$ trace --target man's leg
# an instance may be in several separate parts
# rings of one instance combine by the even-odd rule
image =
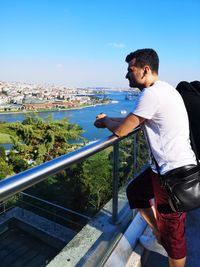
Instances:
[[[184,213],[173,213],[169,214],[161,214],[157,216],[158,220],[157,221],[158,228],[160,232],[161,243],[168,253],[169,257],[169,263],[170,267],[183,267],[185,266],[186,258],[186,250],[185,229],[185,224],[186,214]]]
[[[153,201],[154,195],[153,191],[152,178],[151,179],[152,172],[150,168],[148,168],[142,173],[137,177],[130,182],[127,188],[127,197],[129,201],[130,208],[132,209],[137,208],[141,215],[145,220],[151,228],[153,232],[158,240],[159,242],[159,234],[157,226],[156,217],[156,211],[153,205]]]
[[[137,177],[132,180],[128,185],[126,190],[127,196],[129,203],[131,209],[139,208],[140,209],[147,209],[151,208],[152,204],[150,200],[154,198],[153,187],[151,177],[151,169],[149,168],[147,169]]]
[[[181,259],[176,259],[178,260],[174,259],[173,259],[169,257],[169,261],[170,267],[184,267],[185,266],[186,258],[187,257],[185,257]]]
[[[160,236],[161,243],[166,250],[169,256],[169,261],[170,267],[184,267],[186,259],[186,246],[185,231],[185,227],[186,213],[180,213],[172,211],[168,203],[168,197],[165,191],[161,188],[160,181],[158,175],[152,173],[152,182],[154,190],[156,211],[157,226]]]
[[[153,206],[150,207],[152,208],[146,208],[144,209],[138,208],[138,212],[139,211],[141,215],[150,227],[152,229],[153,233],[155,236],[159,244],[160,242],[160,235],[157,225],[156,216],[155,207]]]
[[[185,218],[185,214],[171,213],[173,214],[163,214],[157,211],[158,204],[165,207],[168,206],[168,198],[166,194],[162,189],[160,185],[160,181],[158,176],[154,177],[155,176],[149,168],[139,176],[130,182],[127,188],[127,195],[129,202],[130,208],[138,208],[144,218],[150,226],[155,234],[157,238],[165,248],[169,255],[169,261],[170,267],[184,267],[186,258],[186,248],[184,226]],[[150,200],[155,197],[156,201],[155,200],[156,211],[154,208]]]

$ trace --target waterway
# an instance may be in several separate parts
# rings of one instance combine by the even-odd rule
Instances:
[[[134,97],[133,100],[125,100],[126,92],[117,92],[111,91],[113,92],[107,92],[107,96],[118,103],[112,103],[105,105],[98,105],[84,108],[75,110],[65,110],[42,112],[38,112],[38,115],[43,118],[50,116],[52,116],[54,120],[57,120],[68,116],[70,122],[78,124],[79,126],[83,128],[84,132],[82,136],[89,141],[93,141],[101,139],[112,134],[106,129],[97,129],[93,124],[95,120],[96,115],[102,112],[107,114],[108,116],[115,117],[123,117],[127,114],[133,110],[137,96]],[[8,114],[0,114],[0,120],[9,122],[20,121],[24,121],[24,114],[20,113],[12,113]],[[124,111],[124,114],[121,114],[121,111]]]

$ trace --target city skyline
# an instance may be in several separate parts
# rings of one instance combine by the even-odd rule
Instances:
[[[67,1],[45,0],[41,1],[37,0],[1,0],[0,5],[1,10],[0,25],[1,38],[0,49],[0,80],[33,83],[46,83],[78,87],[98,86],[109,87],[128,87],[128,83],[125,78],[127,66],[124,60],[127,54],[139,48],[152,47],[158,52],[160,59],[160,79],[165,80],[175,86],[180,80],[199,80],[200,66],[200,20],[199,16],[200,4],[199,0],[158,0],[151,2],[147,1],[123,0],[116,1],[112,0],[81,0]]]

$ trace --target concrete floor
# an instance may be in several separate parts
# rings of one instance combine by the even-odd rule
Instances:
[[[9,229],[0,235],[0,267],[21,267],[25,266],[30,267],[46,266],[46,265],[58,252],[58,250],[48,245],[42,241],[16,228],[12,229]]]

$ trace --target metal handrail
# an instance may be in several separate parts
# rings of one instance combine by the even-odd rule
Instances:
[[[69,153],[56,158],[37,166],[30,169],[24,171],[15,175],[4,179],[0,181],[0,202],[42,181],[51,175],[55,174],[64,169],[65,169],[75,163],[77,163],[105,149],[106,148],[116,144],[121,140],[127,137],[119,138],[113,135],[105,138],[101,140],[94,142],[79,149]],[[116,195],[117,193],[116,185],[113,194],[113,205],[115,205],[113,208],[113,221],[117,220],[117,197]],[[113,182],[116,182],[118,174],[116,165],[118,164],[117,160],[114,160]],[[137,128],[127,136],[129,136],[137,132],[141,128]],[[116,151],[116,148],[113,150]]]
[[[67,208],[63,207],[59,205],[48,201],[37,197],[23,192],[21,192],[22,197],[25,196],[26,196],[32,199],[37,200],[43,203],[47,204],[51,206],[62,210],[66,212],[68,212],[72,214],[83,218],[87,220],[90,220],[91,218],[91,217],[84,215],[80,213]]]

